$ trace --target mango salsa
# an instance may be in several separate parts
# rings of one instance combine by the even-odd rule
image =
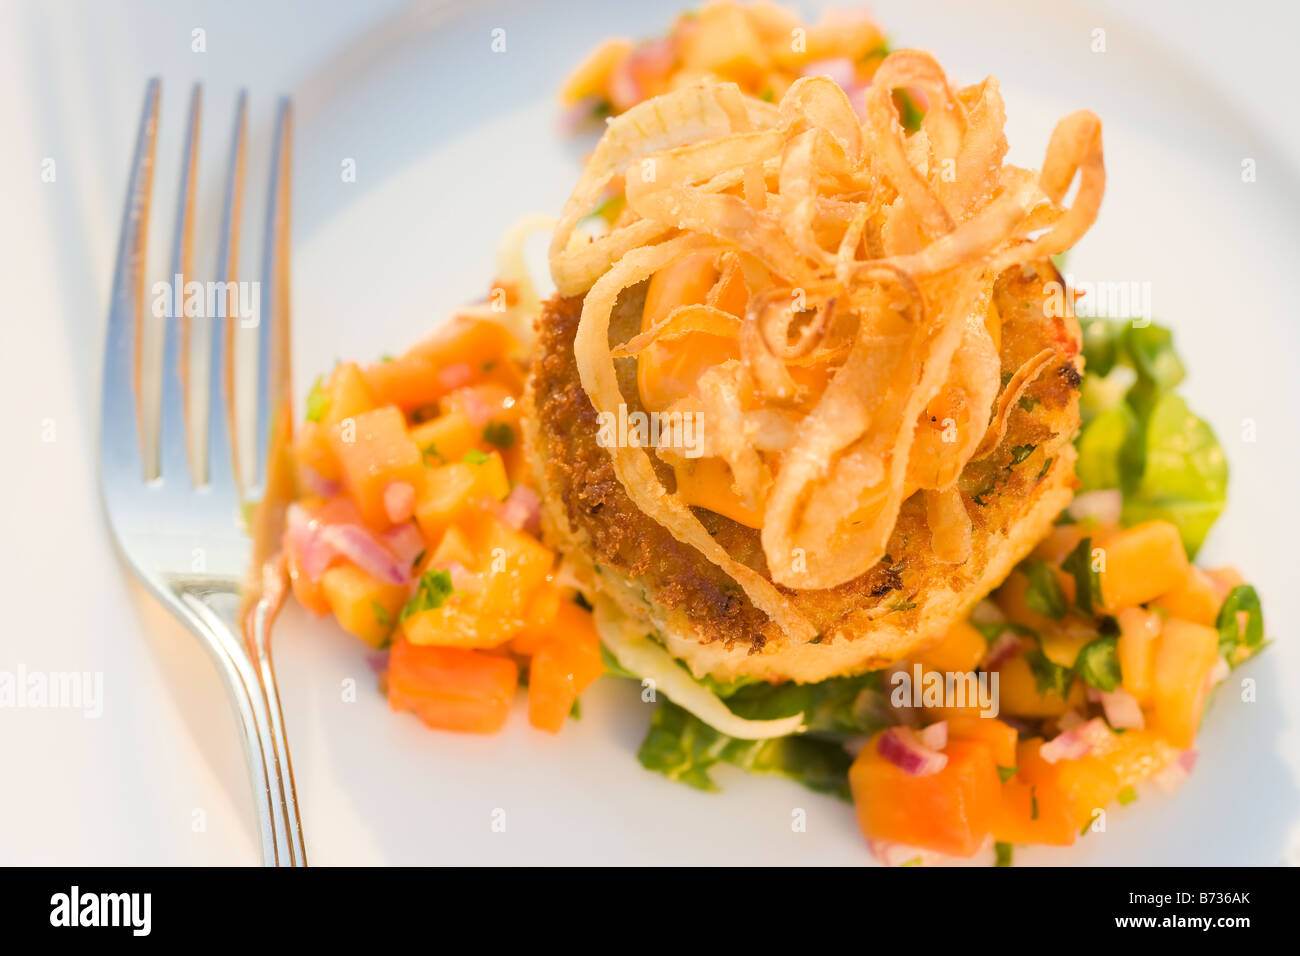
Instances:
[[[402,356],[365,367],[343,362],[313,388],[294,452],[305,487],[295,527],[286,531],[284,550],[294,597],[315,614],[331,613],[341,627],[376,649],[392,644],[386,681],[392,708],[415,712],[429,727],[472,732],[493,732],[506,721],[522,667],[529,671],[529,720],[550,733],[560,730],[582,692],[605,670],[590,612],[575,602],[575,586],[554,580],[555,554],[527,529],[538,527],[537,496],[516,484],[530,480],[519,420],[523,377],[513,336],[497,322],[461,317]]]

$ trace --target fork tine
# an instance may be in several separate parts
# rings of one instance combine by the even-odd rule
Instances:
[[[187,470],[189,458],[185,424],[189,416],[188,382],[189,346],[192,320],[183,313],[172,316],[170,306],[164,319],[164,355],[159,398],[161,421],[161,436],[155,451],[162,454],[161,472],[168,480],[179,481]],[[201,85],[197,83],[192,87],[173,239],[169,283],[174,283],[171,302],[185,301],[185,284],[192,275],[194,206],[197,178],[198,143],[201,105]]]
[[[129,468],[145,471],[140,439],[143,425],[139,398],[140,364],[143,323],[143,288],[149,212],[160,96],[160,80],[154,77],[147,84],[130,175],[115,267],[106,345],[101,420],[101,455],[106,473]],[[135,441],[125,440],[130,429],[128,422],[134,422]]]
[[[210,317],[210,358],[208,376],[207,428],[199,433],[208,433],[208,447],[204,472],[204,482],[235,482],[237,458],[233,444],[233,362],[231,356],[234,340],[231,303],[240,301],[238,295],[229,295],[230,286],[238,277],[239,243],[245,168],[247,93],[241,90],[237,103],[223,203],[218,252],[217,281],[226,284],[226,315]]]
[[[258,335],[258,356],[256,434],[256,473],[254,497],[259,497],[267,479],[268,457],[270,452],[272,416],[280,412],[280,403],[289,400],[289,275],[292,144],[292,107],[288,96],[280,100],[277,111],[264,238],[261,301]]]

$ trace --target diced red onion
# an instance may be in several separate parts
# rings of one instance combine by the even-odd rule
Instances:
[[[412,516],[415,500],[415,489],[409,482],[395,481],[390,483],[384,488],[383,501],[385,511],[390,521],[396,524],[407,521]]]
[[[1101,702],[1106,720],[1113,728],[1143,729],[1144,725],[1144,716],[1139,703],[1134,696],[1122,688],[1117,687],[1115,691],[1101,693]]]
[[[330,498],[338,494],[341,489],[341,484],[337,481],[327,479],[309,465],[299,464],[299,481],[304,491],[313,496],[323,498]]]
[[[917,736],[921,745],[933,751],[942,751],[948,744],[948,721],[939,721],[922,729]]]
[[[882,757],[911,776],[924,776],[937,773],[945,767],[948,759],[946,754],[934,751],[922,744],[913,730],[905,727],[893,727],[883,733],[877,746]]]
[[[1047,763],[1055,763],[1061,760],[1078,759],[1088,754],[1099,744],[1110,737],[1111,733],[1101,718],[1093,719],[1063,732],[1040,746],[1040,755]]]
[[[380,536],[381,543],[400,562],[408,568],[412,568],[415,560],[426,547],[424,540],[416,526],[408,521],[394,526]]]
[[[365,659],[368,666],[376,675],[381,675],[388,669],[389,659],[389,653],[386,651],[367,654]]]
[[[476,575],[459,562],[453,561],[448,564],[447,569],[454,590],[459,592],[476,591],[480,589],[480,582]]]
[[[1076,521],[1092,519],[1103,525],[1119,524],[1122,510],[1122,493],[1117,489],[1086,492],[1078,495],[1071,502],[1068,510],[1071,517]]]
[[[456,401],[473,426],[479,427],[483,426],[492,418],[493,408],[482,396],[479,392],[473,389],[464,389],[456,392],[454,396],[448,396]]]
[[[326,525],[321,528],[321,537],[331,548],[377,579],[395,585],[405,584],[410,579],[409,566],[405,567],[367,530],[357,525],[346,524],[342,525]]]
[[[536,534],[540,531],[541,519],[541,502],[537,494],[528,486],[521,483],[515,485],[506,499],[495,510],[502,521],[516,530],[521,530],[531,534]]]
[[[801,75],[805,77],[826,76],[846,91],[857,84],[857,79],[855,66],[852,60],[846,57],[839,57],[813,61],[802,68]]]
[[[454,363],[442,367],[436,374],[438,382],[444,389],[451,390],[461,387],[468,383],[473,377],[473,371],[467,363]]]
[[[1022,642],[1021,637],[1010,630],[1001,633],[989,647],[979,665],[981,669],[988,670],[994,669],[1002,662],[1014,656],[1019,652]]]
[[[323,537],[321,523],[310,515],[307,510],[295,502],[289,506],[286,516],[285,544],[288,550],[292,551],[300,569],[313,582],[317,582],[328,567],[335,555],[334,550]]]
[[[1078,728],[1083,740],[1094,748],[1107,744],[1114,737],[1113,733],[1102,718],[1092,718]]]

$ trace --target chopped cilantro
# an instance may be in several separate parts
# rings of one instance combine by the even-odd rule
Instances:
[[[427,548],[421,550],[414,558],[411,566],[413,570],[418,567],[425,557],[427,553]]]
[[[994,473],[988,480],[986,484],[972,495],[972,500],[981,507],[986,505],[988,497],[995,492],[998,481],[997,473]]]
[[[997,769],[1000,780],[1004,783],[1014,776],[1015,776],[1018,771],[1018,767],[1014,767],[998,766]]]
[[[422,458],[425,464],[428,464],[430,458],[434,458],[440,463],[446,463],[446,459],[437,449],[435,443],[431,443],[421,449]]]
[[[1013,464],[1018,464],[1022,462],[1034,452],[1037,446],[1032,444],[1026,444],[1015,446],[1011,449],[1011,456]]]
[[[394,356],[389,353],[385,353],[380,356],[379,361],[385,363],[394,361]]]
[[[306,420],[313,422],[319,422],[328,409],[330,402],[329,396],[324,387],[322,377],[317,377],[307,397],[306,404]]]
[[[1035,679],[1036,689],[1040,695],[1054,694],[1063,698],[1067,696],[1072,678],[1070,669],[1059,665],[1049,659],[1039,648],[1030,648],[1023,655]]]
[[[453,594],[454,590],[449,572],[444,570],[439,571],[429,570],[423,573],[419,580],[416,593],[402,609],[399,619],[403,621],[412,614],[441,607],[445,600]]]
[[[372,599],[370,602],[370,606],[375,619],[380,626],[388,628],[392,627],[392,619],[385,607],[379,601]]]
[[[463,460],[467,463],[475,465],[481,465],[485,463],[489,460],[489,456],[485,453],[477,449],[472,449],[465,453]]]
[[[902,89],[894,91],[894,99],[899,111],[901,122],[905,130],[909,132],[914,132],[920,129],[924,113],[907,91]]]
[[[1079,651],[1073,668],[1086,683],[1104,692],[1112,692],[1121,682],[1121,668],[1117,652],[1117,638],[1113,636],[1095,638]]]
[[[889,606],[891,611],[905,611],[913,609],[917,606],[917,602],[911,601],[901,601]]]
[[[1067,609],[1066,600],[1054,570],[1041,559],[1031,559],[1021,564],[1021,569],[1028,579],[1029,587],[1025,595],[1025,602],[1030,609],[1058,621],[1064,617]]]
[[[1026,395],[1023,395],[1018,401],[1019,406],[1026,412],[1030,412],[1040,403],[1038,399],[1034,397]]]
[[[1102,603],[1101,582],[1101,573],[1093,569],[1092,550],[1092,537],[1084,537],[1062,564],[1062,569],[1072,575],[1075,582],[1076,590],[1075,605],[1090,617]]]
[[[515,430],[507,423],[495,421],[490,421],[483,427],[482,437],[485,442],[503,450],[508,449],[515,443]]]
[[[1128,805],[1134,802],[1138,799],[1138,795],[1133,786],[1126,786],[1117,793],[1117,800],[1122,805]]]
[[[996,867],[1012,867],[1013,844],[999,841],[995,843]]]
[[[1260,600],[1254,588],[1248,584],[1232,588],[1221,606],[1216,619],[1216,626],[1220,636],[1219,651],[1232,662],[1235,658],[1236,649],[1242,645],[1253,651],[1262,643],[1264,632],[1264,625]],[[1239,616],[1242,612],[1248,615],[1244,629],[1240,626]]]

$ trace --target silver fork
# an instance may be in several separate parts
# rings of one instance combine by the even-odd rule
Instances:
[[[233,318],[165,318],[162,370],[150,377],[144,367],[145,254],[161,89],[157,78],[148,83],[133,159],[115,269],[104,366],[100,449],[102,490],[108,520],[121,553],[149,590],[205,644],[227,685],[242,731],[266,865],[306,865],[301,826],[269,644],[270,629],[287,583],[278,550],[284,510],[293,490],[286,454],[291,424],[288,365],[291,108],[283,99],[277,113],[266,224],[258,335],[257,410],[258,477],[251,488],[241,488],[234,425]],[[241,93],[237,107],[224,195],[216,275],[221,282],[236,282],[246,143],[246,95]],[[191,279],[201,88],[196,84],[191,94],[169,275]],[[186,435],[189,338],[194,322],[209,322],[210,357],[207,387],[190,424],[193,434],[206,436],[206,454],[190,455]]]

